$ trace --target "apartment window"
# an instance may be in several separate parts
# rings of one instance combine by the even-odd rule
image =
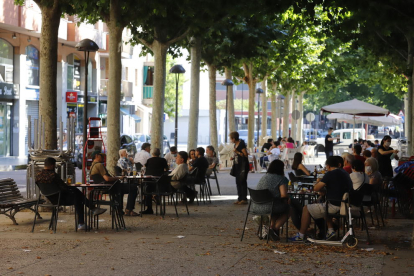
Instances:
[[[5,40],[1,39],[0,40],[0,82],[13,83],[13,46]]]
[[[70,54],[67,58],[67,64],[68,62],[67,71],[67,89],[70,90],[81,90],[81,85],[80,64],[80,60],[76,55],[72,54]]]
[[[30,45],[26,47],[26,62],[28,77],[28,85],[39,86],[39,51],[34,46]]]
[[[135,86],[139,85],[138,84],[138,69],[135,69]]]
[[[128,81],[128,75],[129,71],[128,73],[128,67],[125,67],[125,80]]]

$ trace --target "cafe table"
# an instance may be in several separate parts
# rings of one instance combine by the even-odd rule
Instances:
[[[318,193],[316,192],[311,191],[307,190],[297,190],[295,191],[289,191],[288,194],[290,196],[293,198],[294,198],[298,199],[302,206],[305,206],[307,201],[307,204],[311,204],[315,202],[316,201],[318,197]]]
[[[124,176],[124,180],[127,180],[128,184],[132,184],[136,181],[138,186],[140,187],[140,193],[141,213],[141,218],[142,216],[143,206],[144,202],[143,193],[143,186],[144,181],[148,183],[152,183],[150,182],[156,183],[156,179],[157,180],[161,177],[157,176],[146,175],[138,174],[140,175],[132,176]]]
[[[82,189],[82,192],[85,196],[86,198],[87,194],[87,189],[89,188],[93,189],[98,188],[108,188],[112,186],[114,184],[112,183],[107,183],[93,184],[78,183],[74,184],[68,184],[69,186],[74,187],[78,187]],[[88,213],[87,207],[91,208],[93,206],[88,206],[85,204],[84,203],[85,230],[85,232],[90,230],[91,229],[91,225],[88,226]],[[91,203],[92,201],[93,200],[88,201]]]

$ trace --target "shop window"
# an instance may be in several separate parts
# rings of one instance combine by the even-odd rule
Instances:
[[[0,39],[0,82],[13,83],[13,46],[5,40],[4,39]]]
[[[68,62],[67,71],[67,89],[70,90],[75,90],[79,91],[81,87],[80,65],[80,60],[76,55],[72,54],[70,54],[67,58],[67,64]]]
[[[30,45],[26,47],[26,61],[28,80],[28,85],[39,86],[39,57],[39,51],[34,46]]]

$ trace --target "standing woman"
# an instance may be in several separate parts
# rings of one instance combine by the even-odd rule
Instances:
[[[378,159],[379,171],[383,177],[388,177],[392,178],[393,176],[393,171],[391,163],[391,162],[394,157],[397,161],[399,159],[397,154],[399,150],[394,150],[394,149],[390,147],[391,143],[391,137],[387,135],[381,140],[381,144],[378,148]]]
[[[234,204],[244,205],[248,204],[247,197],[247,177],[249,170],[249,166],[248,155],[245,142],[239,139],[239,132],[231,132],[229,135],[230,140],[234,145],[234,157],[231,159],[234,160],[233,167],[233,175],[236,179],[237,190],[238,194],[238,200]]]

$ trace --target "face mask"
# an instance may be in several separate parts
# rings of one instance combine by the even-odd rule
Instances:
[[[372,173],[372,169],[371,166],[366,166],[365,169],[365,173],[369,174]]]
[[[391,142],[386,142],[383,144],[389,147],[391,144]]]

